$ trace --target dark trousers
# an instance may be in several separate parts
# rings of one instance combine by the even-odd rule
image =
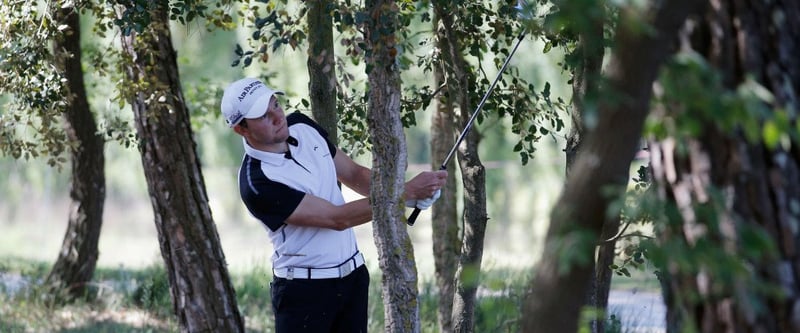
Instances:
[[[294,279],[274,278],[271,287],[272,306],[275,317],[275,328],[277,333],[316,332],[367,333],[367,326],[369,275],[367,267],[363,265],[344,278],[324,279]]]

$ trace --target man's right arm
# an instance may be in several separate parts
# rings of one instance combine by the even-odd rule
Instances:
[[[293,225],[327,228],[337,230],[342,230],[372,221],[372,210],[368,199],[364,198],[350,202],[340,206],[336,206],[328,201],[310,194],[305,194],[300,203],[284,222]],[[338,150],[334,161],[336,165],[338,179],[357,193],[369,197],[370,170],[356,163],[342,151]],[[405,198],[411,200],[430,198],[435,191],[443,186],[447,175],[447,171],[427,171],[419,174],[405,183]]]
[[[340,206],[333,205],[328,201],[310,194],[306,194],[291,215],[286,219],[285,223],[293,225],[325,228],[337,230],[342,230],[369,222],[372,218],[372,212],[371,207],[367,198],[353,201]]]

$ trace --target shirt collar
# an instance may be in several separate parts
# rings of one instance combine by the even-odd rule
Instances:
[[[244,149],[246,154],[263,162],[275,165],[280,165],[284,163],[288,160],[285,156],[285,153],[279,153],[269,152],[261,150],[254,148],[248,144],[245,138],[242,138],[243,142]],[[299,143],[297,139],[290,135],[287,139],[288,146],[290,150],[292,150],[292,146],[297,147]]]

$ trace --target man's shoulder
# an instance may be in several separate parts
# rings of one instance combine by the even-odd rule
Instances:
[[[300,124],[304,124],[309,126],[312,128],[323,137],[327,139],[328,133],[317,123],[312,119],[306,115],[298,111],[295,111],[287,115],[287,123],[290,127],[294,125]]]
[[[295,111],[287,115],[287,122],[289,126],[297,124],[305,124],[313,126],[318,126],[316,122],[306,115],[299,111]]]

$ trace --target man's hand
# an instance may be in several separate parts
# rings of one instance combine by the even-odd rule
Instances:
[[[436,191],[440,190],[442,186],[446,183],[447,171],[441,170],[439,171],[428,171],[422,172],[413,178],[405,184],[405,198],[409,200],[416,200],[417,202],[421,200],[426,200],[434,197]]]
[[[421,210],[425,210],[431,207],[436,200],[440,197],[441,193],[441,189],[439,189],[435,191],[433,196],[429,198],[417,200],[416,203],[415,207]]]

